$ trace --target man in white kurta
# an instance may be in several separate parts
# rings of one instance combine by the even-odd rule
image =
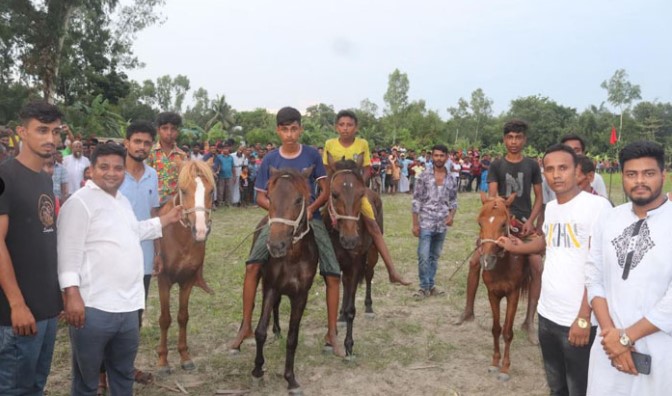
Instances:
[[[72,382],[71,395],[95,394],[98,384],[98,373],[102,363],[106,366],[111,394],[132,395],[134,362],[139,340],[138,311],[144,308],[143,267],[143,256],[140,240],[162,237],[162,226],[179,220],[179,214],[172,211],[160,218],[138,221],[127,198],[117,191],[124,178],[124,163],[125,153],[122,147],[105,144],[97,147],[92,156],[92,180],[68,199],[62,208],[58,220],[58,272],[60,286],[64,293],[65,316],[70,326],[69,330],[72,349]]]
[[[600,325],[600,336],[591,349],[587,395],[672,395],[672,244],[669,239],[672,234],[672,204],[661,191],[665,176],[663,169],[664,151],[653,142],[635,142],[625,147],[620,155],[623,166],[623,183],[625,191],[631,201],[602,214],[593,235],[586,276],[588,297]],[[651,356],[650,375],[637,374],[630,356],[632,350]]]
[[[73,153],[64,157],[63,160],[63,166],[66,170],[67,174],[68,193],[72,194],[81,188],[81,182],[83,179],[84,170],[90,166],[90,162],[88,158],[82,155],[83,152],[82,141],[76,141],[71,145]]]

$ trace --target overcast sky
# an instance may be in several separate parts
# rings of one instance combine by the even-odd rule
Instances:
[[[429,108],[437,110],[446,118],[446,109],[479,87],[494,101],[494,110],[498,113],[507,109],[510,101],[518,97],[539,94],[581,111],[588,106],[606,101],[606,92],[599,85],[621,67],[627,70],[631,82],[641,85],[643,100],[672,101],[672,0],[611,1],[601,0],[414,0],[359,1],[349,0],[168,0],[162,12],[167,22],[139,33],[134,52],[147,67],[128,73],[135,80],[154,79],[162,75],[185,74],[191,81],[191,94],[199,87],[207,88],[211,98],[222,93],[236,110],[249,110],[259,107],[275,110],[288,104],[303,110],[308,106],[321,102],[334,105],[335,109],[358,107],[361,100],[367,98],[378,104],[381,112],[389,74],[396,68],[409,75],[411,100],[425,99]]]

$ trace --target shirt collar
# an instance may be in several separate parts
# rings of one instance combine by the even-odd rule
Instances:
[[[172,155],[174,153],[183,154],[184,152],[176,145],[178,144],[174,144],[173,147],[168,155]],[[156,141],[158,142],[153,146],[152,150],[155,151],[162,151],[161,145],[160,142]]]

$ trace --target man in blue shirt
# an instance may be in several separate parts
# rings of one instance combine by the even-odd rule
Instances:
[[[222,149],[222,154],[217,155],[216,159],[219,164],[219,168],[217,184],[217,206],[225,205],[226,206],[231,206],[233,194],[232,196],[233,181],[236,176],[234,173],[234,162],[233,158],[230,154],[230,147],[224,146]]]
[[[158,177],[155,169],[144,163],[149,154],[156,135],[156,131],[151,122],[145,121],[135,121],[128,126],[124,143],[127,152],[125,162],[125,177],[119,191],[128,199],[139,222],[157,216],[159,206]],[[145,303],[147,299],[149,286],[153,271],[156,257],[156,266],[160,267],[160,248],[159,239],[154,240],[142,240],[141,245],[143,254],[144,272],[143,278]],[[145,383],[151,380],[151,374],[142,372],[136,369],[135,377],[136,381]],[[141,327],[143,310],[139,310],[139,323]]]

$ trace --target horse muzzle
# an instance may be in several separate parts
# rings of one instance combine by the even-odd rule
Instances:
[[[360,241],[359,235],[349,236],[340,235],[339,240],[342,247],[347,250],[351,250],[355,248],[356,248]]]
[[[487,271],[493,270],[495,268],[497,261],[497,255],[491,254],[483,254],[485,255],[481,255],[479,260],[482,270]]]
[[[289,247],[291,246],[290,242],[286,241],[268,241],[267,246],[270,256],[274,258],[280,258],[286,256],[288,252]]]

